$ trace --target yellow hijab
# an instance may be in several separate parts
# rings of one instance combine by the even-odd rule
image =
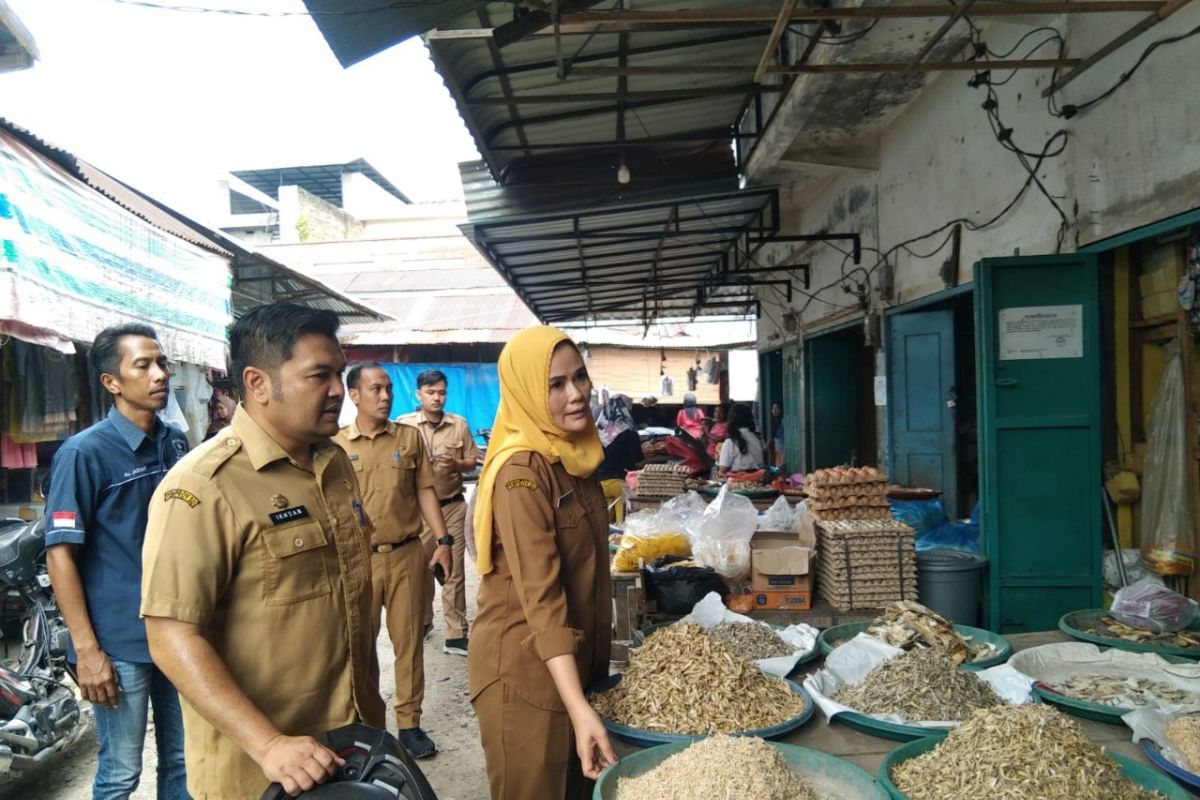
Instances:
[[[575,477],[585,477],[594,473],[603,459],[603,449],[593,422],[585,431],[575,434],[566,434],[554,422],[549,409],[549,377],[552,354],[559,343],[571,340],[562,330],[547,326],[534,326],[521,331],[508,341],[499,358],[500,402],[477,489],[473,522],[476,547],[476,569],[482,576],[492,571],[493,515],[493,493],[497,474],[506,462],[518,452],[530,451],[540,454],[552,463],[561,461],[567,472]]]

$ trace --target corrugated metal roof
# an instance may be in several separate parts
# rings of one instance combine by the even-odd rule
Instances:
[[[273,199],[278,200],[278,191],[281,186],[295,185],[339,208],[343,208],[342,177],[347,174],[363,174],[383,189],[406,204],[412,203],[408,197],[363,158],[346,163],[290,166],[285,167],[235,171],[230,174]]]
[[[4,0],[0,0],[0,72],[19,70],[29,68],[40,57],[35,41],[28,30]]]

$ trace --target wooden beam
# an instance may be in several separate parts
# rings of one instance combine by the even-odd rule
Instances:
[[[1138,23],[1087,57],[1076,67],[1060,76],[1042,93],[1042,97],[1047,97],[1063,88],[1084,72],[1109,55],[1158,24],[1162,20],[1172,15],[1188,4],[1192,0],[1170,0]]]
[[[767,67],[769,66],[798,0],[784,0],[780,8],[767,42],[763,50],[754,73],[753,81],[757,84],[761,83],[766,74]]]
[[[955,11],[926,42],[922,49],[910,63],[910,71],[923,61],[955,24],[959,22],[977,0],[966,0],[955,7]]]

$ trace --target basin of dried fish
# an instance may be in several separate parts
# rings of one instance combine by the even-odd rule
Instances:
[[[795,693],[787,681],[765,675],[751,661],[737,654],[693,623],[679,623],[654,633],[642,646],[631,652],[628,670],[614,688],[591,695],[591,703],[605,720],[642,731],[682,735],[705,735],[748,732],[774,727],[811,713],[811,703],[804,694]]]
[[[1166,731],[1167,739],[1183,758],[1188,770],[1195,774],[1200,774],[1200,715],[1185,715],[1171,721],[1168,725]]]
[[[1144,706],[1178,705],[1200,703],[1200,694],[1176,687],[1168,683],[1135,676],[1121,678],[1096,674],[1076,674],[1061,682],[1047,684],[1051,690],[1075,699],[1128,709]]]
[[[694,743],[685,750],[672,756],[653,769],[637,777],[619,779],[615,800],[709,800],[713,798],[744,798],[748,800],[818,800],[805,778],[792,770],[779,751],[761,739],[750,737],[717,736]]]
[[[923,647],[940,649],[958,663],[980,661],[993,657],[997,651],[996,645],[989,643],[973,643],[954,628],[951,622],[925,606],[912,601],[899,601],[888,606],[884,611],[867,629],[867,633],[889,644],[906,650]]]
[[[1168,633],[1157,633],[1138,629],[1120,622],[1112,617],[1105,616],[1092,626],[1092,632],[1131,642],[1181,648],[1200,648],[1200,632],[1190,628]]]
[[[900,751],[930,748],[922,754],[893,764],[902,753],[885,761],[885,769],[894,787],[912,800],[962,800],[966,798],[992,798],[996,800],[1148,800],[1165,796],[1140,787],[1122,772],[1122,767],[1087,738],[1077,723],[1049,706],[1030,704],[979,710],[932,748],[925,741],[907,745]]]
[[[736,653],[751,660],[757,660],[792,655],[795,648],[786,642],[768,626],[758,623],[722,622],[708,630],[709,635],[724,644]]]
[[[960,721],[976,710],[1001,705],[1004,701],[976,673],[961,669],[945,654],[935,650],[914,650],[886,661],[875,668],[859,683],[841,687],[832,699],[863,714],[895,714],[907,721]]]

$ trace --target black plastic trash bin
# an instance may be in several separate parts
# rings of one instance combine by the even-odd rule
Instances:
[[[916,553],[918,590],[919,599],[921,603],[954,623],[978,627],[980,612],[983,574],[988,562],[986,556],[961,550],[943,549],[932,549]]]

